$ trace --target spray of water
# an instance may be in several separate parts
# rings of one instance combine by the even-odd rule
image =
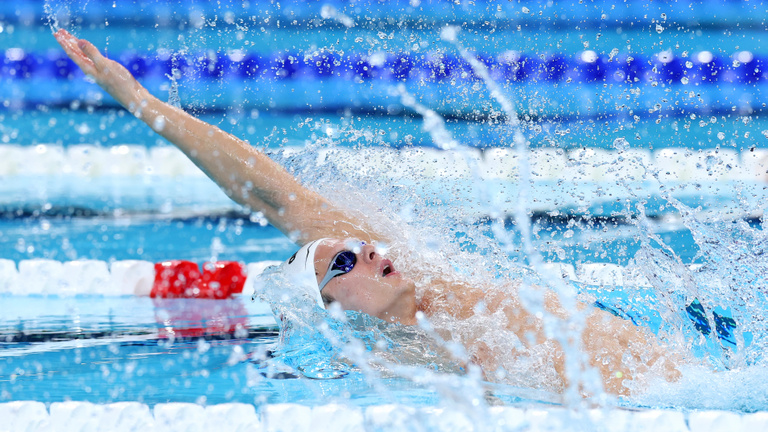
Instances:
[[[60,29],[58,18],[51,4],[50,0],[45,0],[43,7],[46,19],[46,24],[54,33]]]
[[[728,212],[708,212],[692,209],[674,197],[676,186],[660,179],[660,168],[644,163],[638,158],[635,162],[649,179],[657,184],[660,194],[679,214],[684,227],[691,233],[698,248],[696,259],[705,263],[695,269],[685,264],[654,230],[654,226],[646,216],[642,197],[637,196],[627,179],[620,177],[619,182],[638,204],[634,209],[627,208],[626,217],[637,230],[641,246],[627,270],[642,274],[651,286],[625,286],[628,297],[643,298],[646,317],[659,314],[658,334],[667,340],[670,347],[688,357],[688,363],[681,366],[682,379],[672,383],[656,379],[641,392],[636,392],[631,400],[642,405],[675,406],[703,409],[726,409],[753,411],[765,406],[766,384],[758,377],[765,373],[765,296],[766,289],[765,226],[756,227],[741,218],[745,215],[764,213],[760,208],[749,208],[746,200],[734,200],[739,209]],[[621,154],[628,149],[625,140],[617,140],[613,145]],[[699,310],[696,323],[690,318],[693,309]],[[752,389],[746,393],[738,389]],[[765,205],[758,199],[758,206]]]
[[[418,192],[419,183],[430,180],[408,178],[406,184],[396,188],[384,187],[377,179],[388,166],[377,163],[383,152],[373,152],[370,159],[359,165],[354,156],[333,145],[333,138],[327,138],[311,145],[309,150],[283,160],[293,172],[300,174],[305,182],[316,185],[323,194],[357,212],[360,217],[381,231],[393,234],[393,243],[387,247],[408,258],[402,260],[405,272],[427,269],[436,276],[455,275],[456,279],[478,286],[487,286],[501,274],[517,280],[534,276],[507,259],[505,248],[511,247],[512,241],[493,242],[471,223],[464,205],[456,205],[453,213],[444,211],[448,203],[431,203],[429,198]],[[500,312],[492,314],[484,312],[482,305],[477,305],[477,315],[463,321],[447,314],[420,321],[423,337],[438,342],[439,347],[463,364],[481,354],[476,346],[464,353],[462,344],[472,341],[483,340],[483,346],[492,350],[491,356],[499,359],[494,368],[489,368],[484,378],[521,387],[562,391],[562,382],[549,360],[556,348],[552,342],[528,347],[513,332],[504,330],[505,316]],[[374,361],[379,367],[375,371],[386,370],[423,384],[430,382],[446,400],[457,401],[457,389],[468,385],[466,381],[425,373],[423,369],[411,369],[401,363],[386,363]],[[452,147],[455,153],[462,154],[465,148],[452,138],[439,115],[419,103],[401,86],[396,90],[404,105],[425,116],[424,128],[440,147]],[[482,248],[477,251],[463,250],[451,240],[459,230]],[[539,290],[527,295],[531,310],[545,311]],[[595,375],[580,371],[587,362],[577,356],[573,367],[590,383],[599,381]],[[547,324],[552,335],[561,335],[573,330],[553,319]],[[601,394],[601,390],[582,383],[573,385],[574,400],[581,400],[580,391],[586,389],[594,394]],[[480,261],[493,263],[496,272],[467,264]],[[355,358],[358,365],[367,352],[353,349],[346,356]],[[316,152],[323,149],[331,149],[322,156],[323,169],[318,171]],[[476,372],[466,379],[476,380],[473,388],[483,388],[480,378]],[[465,398],[462,407],[476,407],[478,398],[473,396],[471,401]],[[491,284],[497,290],[507,290],[509,280]],[[348,344],[333,340],[330,345],[348,349]],[[366,166],[366,170],[349,170],[347,165]],[[496,235],[502,239],[510,233],[502,228]],[[422,351],[407,364],[412,364],[416,357],[431,358]],[[346,129],[338,135],[361,135]],[[365,148],[354,151],[357,158],[365,154]],[[401,341],[395,351],[402,350],[405,343]],[[449,371],[443,362],[440,371]],[[347,188],[339,183],[345,180],[349,183]],[[571,378],[572,382],[579,383],[579,379]],[[325,339],[333,339],[326,332]],[[366,376],[375,381],[368,371]]]
[[[764,295],[758,287],[765,286],[763,251],[754,245],[764,244],[763,231],[751,228],[742,222],[726,228],[699,220],[694,212],[675,200],[669,193],[664,197],[681,213],[684,222],[694,235],[708,264],[694,273],[655,232],[641,204],[626,218],[634,224],[642,245],[630,269],[643,274],[653,287],[653,301],[643,287],[624,287],[631,297],[635,292],[649,304],[649,318],[654,311],[660,314],[659,335],[667,341],[672,349],[691,354],[709,346],[708,362],[717,367],[728,369],[763,362],[759,349],[764,343],[750,335],[746,341],[741,331],[764,335],[760,317],[764,313],[757,305],[764,303]],[[366,191],[377,190],[384,202],[413,203],[406,214],[377,200],[353,194],[339,200],[365,214],[374,208],[387,217],[400,229],[408,228],[399,247],[427,244],[440,248],[441,253],[435,254],[420,248],[413,255],[419,258],[430,257],[444,262],[447,254],[461,259],[447,260],[467,276],[474,272],[455,262],[464,260],[487,259],[502,267],[510,268],[509,263],[491,257],[501,257],[520,241],[532,267],[541,271],[542,259],[533,246],[526,206],[529,201],[527,146],[512,105],[490,78],[484,66],[456,41],[457,29],[452,28],[442,32],[445,39],[454,43],[503,108],[510,128],[515,130],[513,141],[521,162],[519,206],[515,218],[520,236],[519,240],[498,221],[491,225],[494,237],[501,245],[483,243],[483,233],[461,223],[429,209],[429,198],[419,194],[419,179],[409,179],[409,185],[396,190],[379,186],[363,177],[382,175],[377,169],[367,170],[360,180]],[[436,316],[429,325],[453,335],[453,342],[484,336],[501,353],[518,353],[521,345],[513,336],[502,332],[471,333],[469,329],[498,328],[503,318],[479,314],[463,322]],[[684,378],[678,383],[657,382],[650,376],[635,400],[642,403],[677,400],[693,406],[718,407],[710,399],[706,403],[681,396],[683,389],[713,378],[710,367],[683,366]],[[702,304],[710,327],[717,326],[714,307],[731,308],[733,317],[745,326],[735,335],[736,350],[726,349],[714,339],[698,340],[689,317],[683,312],[695,299]],[[501,365],[488,379],[537,388],[543,382],[557,382],[558,378],[533,360],[547,357],[547,347],[541,347],[541,352],[529,352]],[[461,152],[461,146],[450,134],[438,114],[420,104],[401,85],[396,91],[402,103],[423,116],[425,129],[439,147]],[[587,362],[575,338],[563,340],[574,360],[569,363],[569,376],[582,387],[571,387],[569,400],[580,398],[576,389],[590,388],[600,395],[599,379],[584,366]],[[573,287],[545,277],[537,283],[555,290],[566,304],[573,304],[577,296]],[[482,247],[483,253],[475,255],[454,245],[450,235],[462,230]],[[580,323],[578,316],[569,321],[557,320],[545,321],[552,333],[577,334]],[[752,374],[729,374],[727,379],[715,379],[723,389],[742,379],[751,381]],[[541,310],[538,291],[531,295],[523,289],[521,295],[531,310]],[[644,173],[658,180],[658,170],[637,160]],[[724,277],[710,277],[720,271],[719,262],[731,269]],[[512,274],[531,281],[529,274],[517,267]],[[615,147],[620,153],[629,149],[625,140],[619,140]],[[618,177],[628,192],[634,190],[624,177]],[[343,170],[344,164],[330,158],[329,164]],[[527,383],[519,378],[524,375],[536,377]],[[478,278],[485,284],[496,276]],[[320,174],[320,189],[326,179]],[[740,287],[751,287],[738,295]],[[567,329],[562,323],[577,324]],[[716,283],[728,279],[730,284]],[[641,203],[642,197],[632,196]],[[462,228],[445,228],[457,225]]]
[[[518,183],[518,199],[514,217],[522,241],[524,253],[532,267],[542,276],[545,286],[557,293],[560,302],[566,310],[577,311],[577,294],[573,287],[566,284],[559,278],[551,277],[551,273],[544,271],[544,261],[538,250],[533,246],[531,223],[528,213],[530,198],[530,173],[528,159],[528,142],[523,133],[518,114],[511,101],[491,77],[486,66],[467,50],[462,45],[458,37],[459,27],[447,26],[441,33],[441,37],[455,46],[463,59],[469,63],[473,71],[484,83],[492,98],[498,102],[505,116],[507,126],[511,131],[520,166],[520,175]],[[586,356],[581,346],[581,334],[585,328],[586,312],[571,314],[565,321],[548,312],[544,305],[545,291],[534,289],[524,285],[520,295],[529,311],[545,317],[544,321],[549,334],[555,335],[566,356],[565,368],[570,384],[566,393],[567,398],[573,406],[578,406],[583,391],[598,396],[604,395],[600,381],[591,370]]]
[[[332,5],[324,5],[321,9],[321,17],[325,19],[333,20],[338,22],[347,28],[351,28],[355,26],[355,22],[352,18],[341,12]]]

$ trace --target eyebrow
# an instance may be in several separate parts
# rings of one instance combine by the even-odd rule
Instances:
[[[345,244],[341,244],[339,248],[333,247],[333,251],[330,255],[329,261],[326,265],[326,267],[330,267],[331,264],[336,256],[341,252],[350,249],[347,249]]]

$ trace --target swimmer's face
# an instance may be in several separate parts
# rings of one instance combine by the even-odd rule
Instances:
[[[315,255],[315,269],[318,282],[322,281],[328,271],[331,262],[339,252],[347,250],[355,252],[356,262],[352,270],[347,273],[332,278],[322,290],[323,295],[340,303],[343,309],[360,311],[387,321],[396,321],[405,322],[410,321],[415,310],[414,284],[398,272],[394,264],[378,252],[375,246],[354,240],[327,240],[317,247]]]

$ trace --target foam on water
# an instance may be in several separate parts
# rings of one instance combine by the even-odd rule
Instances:
[[[127,431],[137,429],[179,431],[222,429],[242,431],[290,432],[310,430],[317,431],[356,431],[361,430],[396,431],[407,430],[417,424],[425,430],[456,431],[483,430],[473,417],[464,413],[441,408],[415,408],[398,404],[374,406],[363,409],[333,404],[311,407],[288,403],[269,405],[256,410],[252,405],[236,403],[202,406],[188,403],[165,403],[151,407],[135,402],[96,405],[85,402],[55,402],[48,408],[42,403],[29,401],[0,404],[0,412],[14,430],[104,430]],[[491,407],[482,422],[490,430],[528,430],[532,431],[571,430],[595,431],[658,430],[676,432],[751,431],[764,429],[768,423],[768,417],[763,413],[741,415],[715,411],[704,411],[687,414],[675,411],[655,410],[642,411],[591,409],[575,415],[558,408],[543,408]]]

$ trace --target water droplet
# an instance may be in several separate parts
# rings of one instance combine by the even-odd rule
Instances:
[[[723,132],[719,132],[717,135],[717,137],[721,140],[723,140],[725,138],[725,134]]]
[[[629,147],[629,143],[625,138],[621,137],[614,139],[612,146],[617,150],[620,151],[624,151],[628,149]]]
[[[83,123],[76,126],[75,125],[75,129],[79,134],[84,135],[88,134],[92,132],[92,129],[85,123]]]
[[[661,34],[664,30],[663,26],[659,25],[661,24],[656,24],[656,32],[659,34]]]
[[[521,9],[523,13],[528,14],[530,11],[530,9],[526,7],[522,7],[522,9]]]
[[[681,77],[681,83],[683,84],[687,84],[689,83],[689,79],[687,77],[683,77],[682,79]]]
[[[324,5],[321,9],[321,14],[320,12],[321,17],[325,19],[329,19],[334,17],[336,13],[336,9],[332,6],[328,5]]]
[[[153,129],[154,129],[159,132],[163,130],[165,126],[166,122],[166,120],[164,116],[159,116],[157,117],[156,117],[153,123]]]
[[[442,29],[441,34],[441,39],[442,39],[448,42],[455,42],[459,31],[459,27],[455,26],[447,26]]]

